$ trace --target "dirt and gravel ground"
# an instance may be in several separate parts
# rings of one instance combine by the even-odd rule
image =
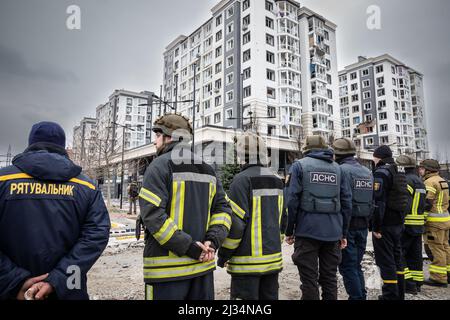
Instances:
[[[88,274],[88,286],[91,299],[98,300],[144,300],[144,287],[142,275],[142,253],[144,245],[142,241],[129,240],[115,242],[111,241],[104,253]],[[301,299],[300,282],[296,266],[292,264],[291,256],[294,248],[285,244],[283,247],[284,267],[279,279],[280,287],[280,300],[297,300]],[[363,266],[365,273],[369,300],[376,300],[380,293],[381,283],[378,270],[374,263],[372,245],[370,239],[367,248],[367,253],[363,261]],[[224,269],[218,268],[215,272],[215,284],[216,300],[229,300],[230,277]],[[450,289],[436,288],[424,286],[421,293],[416,296],[407,295],[406,300],[450,300]],[[338,274],[339,299],[344,301],[348,298],[343,285],[342,278]],[[134,219],[116,211],[112,216],[112,220],[121,223],[126,223],[127,219]],[[425,261],[426,279],[428,276],[428,261]]]
[[[88,276],[89,280],[88,285],[91,299],[98,300],[144,300],[144,287],[142,277],[142,258],[143,242],[120,245],[108,248],[91,270]],[[285,245],[283,249],[284,251],[284,269],[280,276],[280,299],[285,300],[297,300],[301,298],[301,294],[299,288],[300,283],[297,268],[293,264],[290,257],[292,253],[293,248]],[[380,289],[381,284],[377,268],[374,266],[373,259],[371,254],[367,254],[364,260],[363,264],[365,271],[369,297],[370,300],[376,300],[380,293]],[[224,270],[219,268],[215,272],[215,285],[216,299],[221,300],[229,300],[230,277]],[[418,296],[407,295],[407,300],[450,300],[450,289],[444,289],[428,287],[424,286],[422,292]],[[339,300],[346,300],[347,298],[340,275],[339,276]]]

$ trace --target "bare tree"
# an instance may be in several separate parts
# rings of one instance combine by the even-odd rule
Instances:
[[[111,183],[112,169],[111,160],[120,150],[120,146],[113,151],[114,144],[111,135],[111,131],[109,126],[104,140],[98,134],[90,139],[90,147],[93,152],[88,152],[86,159],[82,161],[85,165],[84,172],[93,179],[97,179],[102,176],[106,187],[106,192],[107,208],[111,209],[111,190],[112,188]]]
[[[434,155],[435,161],[436,159],[439,163],[441,161],[442,155],[440,150],[439,145],[437,145],[435,151]]]

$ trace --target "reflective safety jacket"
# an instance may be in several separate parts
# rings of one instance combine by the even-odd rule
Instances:
[[[149,284],[189,279],[207,274],[215,269],[215,261],[203,263],[198,261],[201,251],[194,243],[198,242],[211,241],[216,249],[220,248],[231,227],[231,209],[228,204],[221,184],[212,167],[196,158],[192,165],[190,150],[190,146],[179,143],[173,143],[167,147],[165,151],[150,164],[145,173],[143,185],[139,195],[140,199],[141,219],[145,228],[144,269],[144,281]]]
[[[449,189],[448,182],[441,177],[440,177],[438,173],[431,173],[424,177],[427,194],[427,201],[430,203],[431,207],[425,214],[427,218],[427,223],[438,223],[436,224],[448,222],[450,221],[450,216],[448,211],[449,205]]]
[[[229,235],[219,252],[219,266],[223,266],[228,260],[227,272],[233,275],[262,275],[280,272],[283,268],[281,246],[287,222],[287,216],[284,209],[283,182],[268,169],[259,165],[246,165],[239,174],[235,176],[230,188],[229,199],[233,212],[233,224]]]
[[[413,170],[407,170],[406,175],[408,184],[407,188],[410,195],[411,196],[409,209],[406,215],[405,220],[405,224],[407,231],[412,232],[415,234],[423,234],[425,230],[424,231],[425,217],[425,203],[426,193],[425,186],[420,177],[415,174]]]
[[[50,299],[77,300],[88,299],[87,284],[87,273],[102,253],[109,240],[110,220],[101,193],[91,180],[81,174],[81,168],[70,161],[64,149],[40,143],[33,145],[23,153],[15,157],[12,166],[0,170],[0,299],[14,299],[26,279],[49,273],[48,277],[44,280],[54,287],[55,293],[51,295]],[[76,286],[76,276],[79,280],[79,286]]]

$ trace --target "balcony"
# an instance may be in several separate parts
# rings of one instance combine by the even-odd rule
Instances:
[[[316,73],[312,73],[311,76],[311,80],[321,80],[323,82],[327,83],[327,78],[326,74]]]
[[[279,68],[289,68],[293,69],[298,72],[299,72],[300,68],[300,65],[293,62],[283,61],[282,60],[279,64]]]
[[[280,86],[291,86],[299,89],[301,88],[300,81],[298,81],[287,79],[281,79],[280,82]]]
[[[313,88],[312,90],[312,94],[313,98],[315,97],[324,98],[326,101],[328,98],[328,93],[326,89],[322,88]]]
[[[285,43],[280,43],[279,48],[279,50],[286,50],[292,52],[294,54],[299,54],[299,47],[297,46]]]
[[[289,12],[285,11],[279,11],[276,15],[277,19],[282,19],[286,18],[290,19],[294,22],[296,23],[298,22],[298,18],[296,14],[294,13]]]

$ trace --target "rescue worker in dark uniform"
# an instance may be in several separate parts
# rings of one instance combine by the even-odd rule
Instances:
[[[379,298],[381,300],[404,300],[404,268],[402,262],[402,257],[401,238],[404,228],[404,217],[407,209],[409,198],[407,188],[406,176],[398,168],[393,158],[392,150],[387,146],[383,145],[375,150],[373,155],[375,164],[374,177],[374,194],[375,208],[372,221],[373,241],[376,264],[380,269],[380,273],[383,281],[382,294]]]
[[[192,129],[187,118],[177,114],[168,114],[156,120],[152,130],[156,133],[157,158],[147,168],[140,194],[140,217],[145,229],[144,268],[144,280],[146,284],[146,300],[214,300],[214,289],[213,272],[215,268],[215,253],[220,247],[227,236],[231,227],[231,209],[226,200],[224,190],[213,169],[200,159],[194,158],[187,140],[192,134]]]
[[[12,161],[13,165],[0,170],[0,299],[16,299],[23,300],[27,291],[29,299],[40,300],[46,299],[75,300],[89,299],[87,291],[87,273],[106,247],[109,239],[110,221],[101,193],[91,180],[81,174],[82,168],[74,164],[69,158],[65,149],[65,133],[58,124],[50,122],[41,122],[33,126],[29,136],[29,146],[23,153],[16,156]]]
[[[130,204],[129,210],[128,214],[130,215],[134,213],[134,215],[136,215],[137,207],[136,209],[139,194],[138,187],[136,182],[132,182],[127,188],[127,191]],[[134,211],[133,209],[134,206]]]
[[[346,247],[348,230],[352,204],[348,178],[342,171],[339,165],[333,161],[333,150],[329,149],[322,136],[309,136],[306,140],[306,145],[304,149],[305,158],[294,163],[291,169],[288,196],[288,226],[286,232],[286,242],[291,245],[295,242],[295,251],[292,257],[294,263],[298,268],[301,282],[302,300],[319,300],[319,283],[322,288],[322,299],[327,300],[337,300],[337,268],[341,261],[341,250]]]
[[[283,267],[281,247],[287,220],[284,209],[283,185],[282,180],[273,173],[267,166],[267,146],[258,135],[247,133],[238,138],[237,144],[238,154],[244,154],[244,164],[240,173],[235,176],[230,187],[229,200],[233,213],[233,224],[229,235],[219,252],[219,260],[218,265],[222,267],[227,263],[227,271],[231,276],[231,300],[279,300],[278,292],[279,288],[278,277]]]
[[[424,183],[417,173],[415,159],[409,156],[403,155],[396,160],[398,166],[405,168],[408,186],[408,190],[410,197],[410,203],[405,220],[405,229],[403,233],[401,241],[402,245],[403,261],[405,268],[405,292],[414,295],[421,291],[421,287],[424,280],[422,249],[422,236],[425,231],[425,215],[424,217],[426,192]]]
[[[369,221],[373,208],[373,176],[371,172],[368,168],[364,167],[355,159],[356,151],[356,147],[352,140],[345,138],[334,140],[333,146],[336,161],[341,167],[342,173],[349,177],[350,186],[352,193],[352,212],[349,230],[347,234],[347,248],[342,251],[342,261],[339,267],[340,272],[343,277],[345,288],[350,300],[367,300],[367,292],[365,286],[365,280],[361,265],[366,249],[368,235]]]

